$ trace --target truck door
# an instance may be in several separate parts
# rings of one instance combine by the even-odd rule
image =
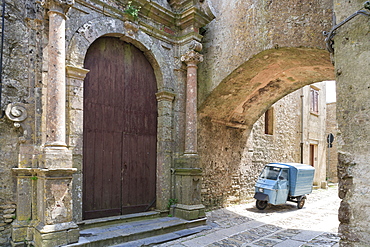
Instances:
[[[281,169],[280,173],[278,177],[277,185],[278,189],[276,199],[276,204],[282,204],[286,202],[288,197],[289,189],[289,183],[288,178],[289,170],[287,169]]]

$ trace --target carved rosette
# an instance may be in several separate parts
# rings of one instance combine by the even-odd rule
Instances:
[[[50,11],[61,12],[62,14],[66,14],[70,8],[74,5],[75,1],[73,0],[41,0],[41,5],[45,8],[49,9]]]
[[[203,55],[193,50],[188,51],[186,54],[181,57],[181,61],[186,63],[188,66],[191,65],[197,65],[199,63],[203,62]]]

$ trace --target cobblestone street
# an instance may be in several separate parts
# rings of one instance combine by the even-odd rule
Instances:
[[[220,246],[225,247],[230,246],[253,247],[267,247],[271,246],[278,247],[308,247],[315,246],[326,247],[339,246],[339,238],[337,232],[339,223],[338,218],[338,211],[340,200],[337,195],[337,186],[332,185],[326,190],[314,190],[312,194],[308,195],[305,206],[301,209],[297,209],[296,203],[288,202],[287,204],[276,206],[270,205],[263,211],[256,209],[254,200],[247,204],[236,205],[213,211],[207,213],[207,221],[210,229],[199,234],[158,245],[160,247],[168,246],[175,247],[195,247],[202,246],[213,247]]]

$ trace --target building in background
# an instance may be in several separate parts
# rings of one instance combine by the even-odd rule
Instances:
[[[314,186],[317,188],[326,188],[326,137],[325,133],[326,119],[326,88],[324,82],[319,82],[302,88],[284,97],[270,107],[260,118],[254,125],[243,155],[244,158],[241,163],[240,168],[233,177],[233,188],[228,199],[228,203],[234,203],[244,201],[253,198],[254,192],[254,184],[260,171],[265,164],[272,162],[292,162],[309,164],[315,168]]]

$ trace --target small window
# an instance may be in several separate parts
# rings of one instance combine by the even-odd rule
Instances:
[[[319,91],[314,88],[311,88],[310,95],[310,110],[313,114],[314,113],[318,114],[319,95]]]
[[[272,107],[265,112],[265,134],[269,135],[273,135],[274,123],[273,125],[274,119],[274,111]]]

